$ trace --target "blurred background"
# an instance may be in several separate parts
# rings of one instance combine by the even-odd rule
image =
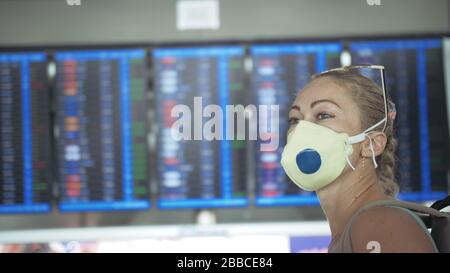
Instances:
[[[446,0],[280,0],[12,0],[0,0],[0,161],[0,252],[324,252],[330,241],[328,226],[314,194],[302,191],[286,177],[279,163],[288,122],[287,113],[296,94],[309,80],[311,75],[330,68],[353,64],[379,64],[386,66],[387,90],[396,104],[397,113],[398,161],[397,180],[400,185],[399,199],[429,204],[448,195],[450,160],[448,102],[450,51],[450,3]],[[175,120],[170,113],[176,104],[186,104],[193,110],[194,97],[201,97],[203,105],[216,104],[225,109],[225,105],[279,105],[280,148],[274,151],[261,150],[261,140],[174,141],[170,136],[170,128]]]

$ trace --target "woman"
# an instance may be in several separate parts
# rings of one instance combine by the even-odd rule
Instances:
[[[393,135],[394,115],[389,114],[389,105],[393,105],[386,96],[384,85],[384,73],[381,69],[383,89],[369,79],[356,73],[352,66],[319,74],[298,94],[289,114],[290,128],[288,134],[288,141],[282,156],[282,165],[291,180],[304,189],[316,192],[331,229],[332,239],[328,252],[437,252],[436,247],[427,229],[415,214],[405,209],[389,206],[368,206],[377,202],[394,199],[399,189],[394,178],[396,140]],[[368,68],[384,69],[379,66],[372,66]]]

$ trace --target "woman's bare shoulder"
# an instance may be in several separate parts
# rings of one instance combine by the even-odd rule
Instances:
[[[403,209],[391,207],[375,207],[360,214],[353,223],[350,233],[353,250],[355,252],[433,252],[434,248],[432,243],[425,231],[413,216]]]

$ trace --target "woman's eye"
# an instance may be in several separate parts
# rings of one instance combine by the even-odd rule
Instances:
[[[299,121],[301,119],[295,118],[289,118],[289,121],[288,121],[290,125],[296,125]]]
[[[318,121],[319,120],[322,120],[331,118],[335,117],[331,115],[326,113],[319,113],[317,116]]]

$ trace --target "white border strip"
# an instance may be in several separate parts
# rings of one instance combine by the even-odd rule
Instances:
[[[233,224],[201,225],[170,225],[134,227],[105,227],[83,228],[71,228],[49,229],[36,230],[8,231],[0,232],[0,244],[9,243],[34,243],[74,241],[124,240],[147,239],[159,238],[164,239],[209,236],[228,236],[251,235],[277,235],[300,236],[317,236],[330,235],[329,227],[326,221],[306,221],[304,222],[256,223],[246,224]]]

